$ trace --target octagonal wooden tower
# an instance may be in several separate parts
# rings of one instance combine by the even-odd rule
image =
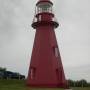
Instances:
[[[36,29],[36,32],[34,44],[31,58],[30,66],[28,74],[27,83],[28,86],[39,87],[57,87],[66,88],[67,86],[67,82],[65,78],[63,67],[59,51],[54,30],[56,28],[60,25],[58,23],[55,19],[55,16],[52,10],[53,3],[49,0],[39,0],[36,5],[35,15],[32,25],[33,28]]]

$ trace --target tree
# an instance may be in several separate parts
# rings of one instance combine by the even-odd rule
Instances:
[[[85,80],[84,79],[75,81],[69,79],[68,82],[69,86],[72,87],[87,87],[88,86],[89,88],[90,84],[90,83],[89,83]]]
[[[0,67],[0,71],[4,71],[2,72],[6,71],[6,68],[4,68]]]
[[[86,87],[88,83],[87,82],[87,81],[83,79],[79,81],[79,82],[82,87]]]

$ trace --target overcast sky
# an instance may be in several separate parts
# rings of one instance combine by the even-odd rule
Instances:
[[[83,78],[89,81],[90,81],[90,29],[90,0],[52,0],[54,4],[54,11],[57,19],[60,24],[59,28],[55,31],[62,59],[66,76],[66,78],[70,78],[74,80],[82,79]],[[39,0],[0,0],[0,67],[5,67],[9,70],[17,72],[19,72],[26,75],[27,76],[31,55],[33,44],[35,32],[31,26],[32,20],[34,15],[35,5],[35,3]]]

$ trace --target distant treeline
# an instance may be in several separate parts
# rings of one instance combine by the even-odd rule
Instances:
[[[78,80],[76,81],[72,80],[68,80],[68,83],[70,87],[90,87],[90,83],[83,79],[82,80]]]
[[[22,80],[20,79],[25,79],[25,76],[20,74],[20,73],[9,71],[5,70],[7,69],[5,68],[0,67],[0,79],[17,79]]]

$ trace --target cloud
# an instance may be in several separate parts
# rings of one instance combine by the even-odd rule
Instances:
[[[83,65],[75,67],[70,68],[72,67],[66,67],[65,70],[66,75],[67,79],[69,79],[73,78],[73,80],[77,80],[86,79],[88,81],[90,81],[90,71],[89,73],[90,69],[90,65],[88,63],[87,65]]]
[[[54,7],[56,8],[57,17],[60,23],[60,27],[59,28],[56,32],[59,45],[59,46],[61,50],[62,57],[65,63],[65,65],[77,65],[75,66],[82,64],[86,64],[90,63],[89,59],[90,59],[89,55],[90,51],[90,35],[89,37],[90,29],[89,31],[90,27],[89,23],[90,21],[90,17],[89,19],[90,11],[89,12],[90,7],[89,5],[90,1],[88,0],[61,0],[57,0],[56,5],[58,7]],[[59,11],[58,13],[58,9],[60,9]]]
[[[26,74],[28,70],[30,60],[30,56],[32,44],[34,38],[34,34],[33,30],[29,30],[31,29],[30,23],[32,22],[32,20],[33,15],[30,10],[32,10],[33,7],[30,8],[28,1],[30,2],[29,0],[25,1],[27,0],[0,0],[0,66],[5,67],[6,67],[10,70],[20,72]],[[31,40],[29,39],[32,38]],[[22,67],[25,66],[27,67]]]
[[[20,7],[18,6],[21,4],[21,0],[17,1],[19,0],[0,0],[0,44],[1,42],[0,46],[1,45],[5,44],[6,41],[6,43],[10,40],[12,39],[10,38],[13,38],[17,32],[16,26],[14,22],[14,18],[16,17],[15,9]]]
[[[19,1],[15,0],[0,0],[0,24],[1,22],[0,27],[0,31],[5,32],[3,33],[7,33],[11,31],[13,30],[11,29],[15,29],[12,27],[14,27],[13,23],[13,19],[15,16],[15,10],[20,4],[19,5],[20,1],[20,0]],[[18,3],[17,4],[17,2],[18,2]]]

